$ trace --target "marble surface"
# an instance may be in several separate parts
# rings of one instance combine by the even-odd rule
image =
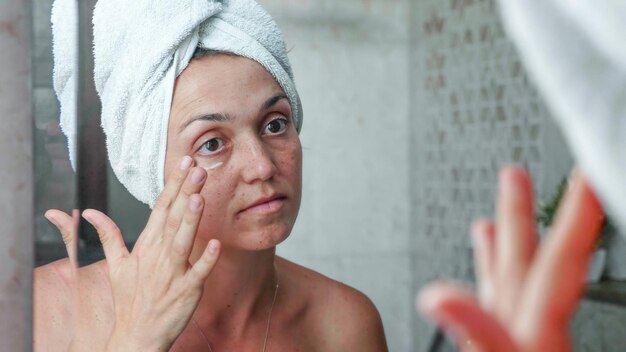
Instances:
[[[29,28],[30,16],[27,1],[17,0],[0,0],[0,116],[3,125],[0,129],[0,191],[0,268],[0,339],[4,351],[27,351],[31,349],[31,298],[32,238],[32,147],[31,137],[30,68],[29,48],[30,34]]]

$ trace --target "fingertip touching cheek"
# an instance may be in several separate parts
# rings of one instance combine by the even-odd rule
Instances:
[[[170,172],[183,156],[188,155],[195,159],[196,166],[204,168],[209,176],[201,192],[205,200],[205,206],[199,234],[221,239],[226,246],[231,245],[247,249],[257,249],[270,247],[285,239],[291,231],[299,209],[301,193],[302,152],[299,137],[292,116],[292,111],[287,97],[271,75],[259,64],[246,58],[216,54],[192,61],[179,77],[175,86],[169,123],[165,167],[166,182]]]

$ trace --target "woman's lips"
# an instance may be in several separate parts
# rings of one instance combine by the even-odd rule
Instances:
[[[276,196],[274,197],[266,198],[253,203],[252,205],[240,211],[240,213],[246,213],[244,212],[262,214],[267,214],[275,212],[281,209],[287,197],[281,196]]]

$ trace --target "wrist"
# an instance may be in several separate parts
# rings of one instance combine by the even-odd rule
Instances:
[[[168,352],[171,346],[171,343],[166,343],[157,339],[153,339],[137,338],[126,332],[114,331],[110,338],[105,351],[108,352],[132,352],[141,351]]]

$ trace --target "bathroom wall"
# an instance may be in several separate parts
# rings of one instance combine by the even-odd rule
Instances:
[[[0,69],[0,113],[3,125],[0,129],[0,191],[0,339],[4,351],[29,351],[31,344],[31,281],[33,228],[32,219],[33,194],[30,89],[30,47],[30,7],[28,1],[16,0],[2,0],[0,4]]]

